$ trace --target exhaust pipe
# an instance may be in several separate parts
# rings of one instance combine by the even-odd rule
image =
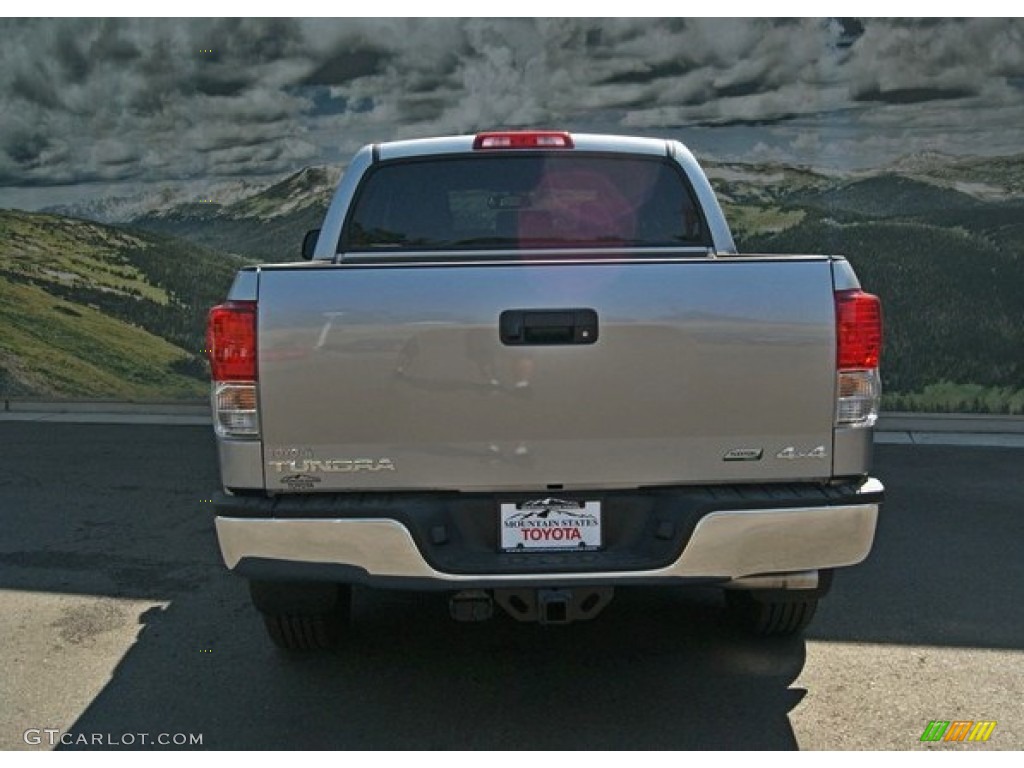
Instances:
[[[819,571],[815,570],[798,572],[740,577],[731,580],[723,586],[727,589],[760,590],[776,589],[797,590],[812,590],[819,587]]]
[[[449,606],[450,614],[453,619],[460,622],[481,622],[489,619],[494,615],[493,600],[490,594],[482,590],[464,590],[457,593],[450,599]]]

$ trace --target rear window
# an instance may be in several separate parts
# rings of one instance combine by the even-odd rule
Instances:
[[[373,169],[362,182],[339,246],[345,252],[383,252],[409,250],[448,250],[488,248],[574,248],[704,246],[709,243],[699,211],[681,171],[668,161],[654,158],[572,155],[504,154],[461,158],[446,157],[392,162]]]

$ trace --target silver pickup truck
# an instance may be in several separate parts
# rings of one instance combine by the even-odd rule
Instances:
[[[287,649],[329,648],[339,640],[349,619],[352,586],[448,591],[454,619],[490,618],[496,604],[515,619],[554,624],[594,618],[621,585],[718,586],[739,623],[758,634],[786,634],[806,627],[836,568],[862,562],[871,548],[884,488],[869,475],[880,388],[881,313],[878,298],[863,292],[848,262],[834,255],[739,255],[714,193],[692,154],[677,141],[539,131],[513,131],[376,144],[359,150],[348,167],[322,224],[302,244],[307,261],[242,269],[225,302],[210,312],[207,343],[213,381],[212,403],[223,489],[215,498],[217,535],[226,566],[246,578],[273,642]]]

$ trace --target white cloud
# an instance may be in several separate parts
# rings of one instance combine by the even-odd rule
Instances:
[[[834,21],[742,19],[377,19],[118,20],[114,19],[3,20],[0,29],[0,185],[40,185],[101,180],[155,180],[283,172],[311,162],[336,161],[365,141],[526,125],[699,136],[715,154],[737,155],[756,145],[788,161],[832,159],[841,151],[857,152],[857,162],[883,162],[904,146],[930,144],[956,152],[1022,152],[1019,127],[1024,121],[1024,22],[1019,20],[865,21],[862,28]],[[754,138],[744,143],[725,139],[741,129]]]

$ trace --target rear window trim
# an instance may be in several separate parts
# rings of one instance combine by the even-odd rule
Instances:
[[[508,150],[508,154],[517,158],[532,157],[578,157],[634,160],[664,165],[679,177],[700,221],[703,238],[702,243],[658,246],[626,246],[615,249],[619,252],[658,249],[667,250],[690,249],[714,249],[711,231],[698,195],[684,169],[667,150],[665,155],[642,154],[633,152],[603,151],[592,151],[572,149],[551,150]],[[375,160],[359,180],[357,187],[348,207],[335,248],[335,263],[341,255],[357,256],[362,259],[372,259],[376,253],[383,257],[393,257],[413,251],[400,248],[369,251],[359,250],[348,250],[346,241],[351,224],[351,220],[369,181],[379,170],[397,165],[452,160],[493,159],[506,152],[502,150],[479,150],[471,152],[459,152],[396,158],[388,160]],[[579,248],[568,246],[564,248],[474,248],[465,250],[476,254],[483,251],[530,253],[536,251],[565,251],[569,252],[609,250],[601,246]],[[450,248],[422,249],[414,252],[443,254],[462,253],[462,249]]]

